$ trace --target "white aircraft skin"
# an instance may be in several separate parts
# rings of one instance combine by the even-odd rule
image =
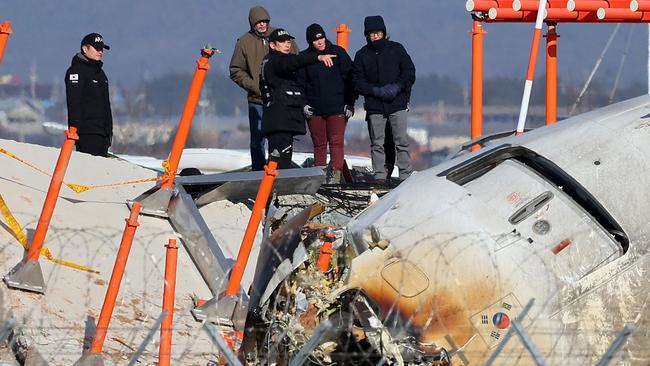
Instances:
[[[179,170],[186,168],[195,168],[206,174],[226,172],[241,169],[251,165],[250,154],[248,150],[242,149],[195,148],[186,148],[183,151],[179,165]],[[164,172],[163,164],[163,160],[149,156],[122,154],[114,154],[118,157],[137,165],[160,172]],[[372,169],[371,159],[368,157],[352,155],[345,155],[345,160],[349,168],[358,167]],[[63,124],[55,122],[42,122],[40,127],[50,134],[55,134],[67,130],[67,126]],[[313,153],[293,152],[292,160],[295,164],[301,165],[309,158],[313,158]],[[391,177],[398,178],[400,173],[395,168]]]
[[[205,174],[226,172],[244,168],[251,165],[250,154],[248,150],[221,149],[211,148],[186,148],[183,152],[179,165],[179,170],[186,168],[196,168]],[[118,154],[119,157],[137,165],[162,172],[162,159],[146,156]],[[366,167],[371,169],[371,158],[351,155],[346,155],[345,159],[349,167]],[[306,153],[294,152],[292,161],[298,165],[303,164],[306,159],[314,157],[312,153]],[[395,169],[392,176],[397,177],[399,172]]]
[[[522,324],[548,364],[595,365],[627,323],[633,323],[636,328],[610,364],[650,365],[650,310],[647,306],[650,295],[650,260],[648,240],[650,230],[650,96],[642,96],[565,120],[554,125],[502,140],[479,151],[466,154],[414,175],[351,221],[346,229],[359,256],[353,259],[346,286],[363,291],[380,310],[380,317],[396,341],[410,334],[424,344],[433,344],[450,351],[464,346],[460,352],[452,352],[453,365],[483,365],[512,326],[512,322],[531,298],[536,300]],[[515,336],[507,344],[496,365],[527,365],[535,362]],[[384,249],[369,244],[380,238],[391,243]]]

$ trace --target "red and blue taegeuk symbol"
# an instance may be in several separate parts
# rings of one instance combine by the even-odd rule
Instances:
[[[502,312],[495,313],[492,319],[494,325],[499,329],[507,329],[510,324],[510,319],[508,315]]]

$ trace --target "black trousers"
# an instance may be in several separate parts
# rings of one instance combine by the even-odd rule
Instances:
[[[77,151],[97,156],[108,157],[108,149],[111,143],[110,137],[97,134],[84,134],[79,136],[79,138],[76,142],[76,149]]]
[[[291,133],[281,132],[270,133],[267,137],[269,157],[273,151],[276,150],[280,153],[280,158],[278,164],[278,169],[288,169],[291,167],[293,147],[293,136]]]

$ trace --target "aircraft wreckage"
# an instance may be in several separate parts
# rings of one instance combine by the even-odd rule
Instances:
[[[480,142],[484,148],[474,152],[459,151],[442,164],[416,174],[392,190],[363,184],[326,186],[322,169],[306,168],[279,171],[240,287],[234,296],[226,294],[243,226],[264,171],[179,176],[167,192],[151,182],[145,192],[135,184],[105,192],[62,193],[48,243],[55,253],[100,269],[102,274],[79,273],[42,260],[47,288],[44,296],[4,289],[4,319],[13,318],[12,338],[53,364],[70,364],[79,358],[93,321],[81,326],[88,313],[97,314],[115,250],[104,242],[119,238],[119,222],[134,202],[143,202],[137,240],[160,241],[171,234],[183,243],[177,292],[197,295],[178,300],[173,329],[175,346],[184,341],[189,352],[172,351],[172,359],[183,364],[227,363],[234,364],[306,364],[479,365],[497,360],[498,364],[539,364],[540,358],[552,364],[595,364],[604,357],[615,364],[647,364],[650,360],[647,308],[650,264],[647,245],[650,190],[649,168],[650,96],[643,96],[586,113],[523,135],[469,142],[466,148]],[[126,274],[127,291],[115,308],[120,327],[109,327],[104,357],[116,362],[137,354],[142,362],[156,351],[135,352],[159,312],[160,288],[136,280],[139,275],[153,281],[147,257],[162,258],[161,247],[134,245],[133,266]],[[21,207],[13,214],[28,227],[35,224],[47,179],[36,172],[22,173],[10,159],[2,162],[0,186],[8,207]],[[150,171],[122,161],[73,153],[66,180],[87,181],[89,167],[131,179],[144,179]],[[1,140],[3,149],[35,159],[34,165],[46,166],[57,150]],[[1,232],[5,272],[21,257],[9,224],[5,222]],[[140,302],[148,303],[147,313],[125,320],[124,306],[136,308]],[[211,339],[189,315],[204,322]],[[66,348],[66,356],[49,357]],[[78,297],[84,297],[85,306],[78,306]],[[66,345],[51,341],[66,338]],[[71,250],[65,243],[84,250]],[[92,177],[97,185],[103,177]]]
[[[459,155],[431,169],[416,174],[352,219],[346,226],[338,250],[339,260],[331,273],[318,277],[310,249],[310,236],[300,241],[297,235],[290,247],[286,233],[271,236],[263,250],[275,250],[283,261],[272,267],[287,277],[282,285],[270,280],[276,294],[250,303],[249,324],[268,325],[257,339],[257,352],[262,352],[270,364],[287,358],[306,344],[312,349],[311,359],[326,364],[485,364],[499,348],[498,364],[540,364],[540,357],[553,364],[596,364],[601,358],[619,364],[647,364],[650,360],[647,311],[648,293],[647,204],[647,140],[650,134],[650,97],[644,96],[593,111],[523,135],[493,141],[477,152]],[[502,343],[515,324],[523,325],[526,342]],[[260,261],[252,291],[260,289],[259,274],[269,267]],[[320,330],[315,345],[305,340],[309,328]],[[608,352],[617,339],[622,349],[615,354]],[[285,268],[289,262],[295,270],[290,276]]]

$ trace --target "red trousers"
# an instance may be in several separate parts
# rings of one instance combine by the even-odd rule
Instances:
[[[344,138],[346,123],[344,114],[331,115],[333,116],[324,117],[315,115],[309,119],[308,124],[314,147],[314,166],[323,166],[327,165],[327,148],[329,144],[330,158],[330,164],[333,170],[342,170],[344,162]]]

